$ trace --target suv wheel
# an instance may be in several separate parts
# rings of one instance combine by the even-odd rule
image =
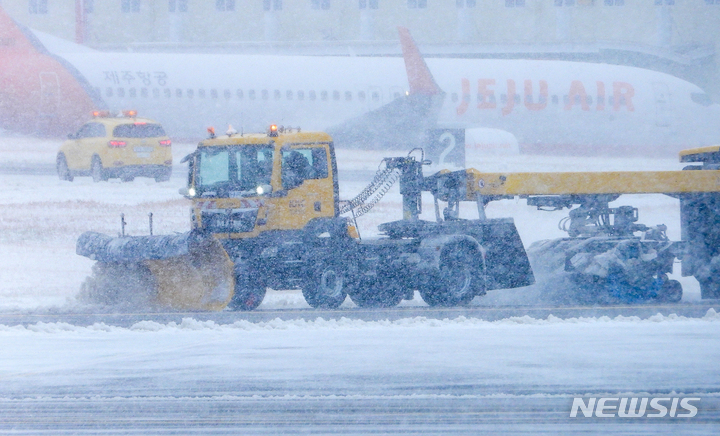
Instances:
[[[93,156],[91,164],[91,175],[94,182],[106,181],[108,179],[103,168],[101,160],[98,156]]]
[[[69,168],[64,154],[58,154],[56,162],[56,167],[58,175],[60,180],[72,182],[74,178]]]

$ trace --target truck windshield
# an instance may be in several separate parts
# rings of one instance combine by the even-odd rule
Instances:
[[[274,148],[269,146],[244,146],[242,147],[210,147],[202,150],[198,156],[198,167],[195,183],[200,194],[210,191],[246,191],[255,190],[259,185],[270,184],[274,154]]]

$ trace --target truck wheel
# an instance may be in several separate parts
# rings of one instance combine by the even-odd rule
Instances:
[[[64,154],[58,154],[56,163],[56,167],[58,175],[60,180],[64,181],[68,181],[73,182],[74,178],[69,168]]]
[[[461,247],[448,252],[443,260],[436,280],[432,280],[420,287],[420,293],[423,299],[428,305],[446,307],[468,305],[477,293],[482,279],[480,269],[476,266],[478,262],[478,255],[471,249]]]
[[[657,299],[663,302],[675,303],[678,302],[682,299],[682,292],[683,294],[682,285],[676,280],[666,280],[663,284],[660,290],[660,294]]]
[[[101,160],[98,156],[93,156],[91,164],[91,175],[94,182],[106,181],[108,179],[103,168]]]
[[[319,262],[312,270],[302,287],[302,293],[307,303],[314,308],[334,309],[340,306],[344,301],[347,294],[345,290],[345,270],[339,262]]]
[[[229,309],[236,310],[249,311],[258,307],[262,302],[266,293],[266,288],[257,285],[240,289],[236,285],[233,297],[228,305]]]
[[[701,291],[701,299],[720,299],[720,286],[711,278],[705,278],[703,279],[697,279],[700,285]]]
[[[357,306],[364,308],[388,308],[397,306],[402,301],[404,293],[399,284],[390,282],[386,280],[379,280],[375,285],[365,287],[361,290],[357,290],[349,295],[351,299]]]

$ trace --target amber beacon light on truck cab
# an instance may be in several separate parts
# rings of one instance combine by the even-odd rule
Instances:
[[[91,176],[96,183],[111,178],[119,178],[124,181],[132,181],[136,176],[152,177],[158,182],[170,180],[172,169],[171,141],[160,124],[148,118],[139,118],[136,111],[129,110],[113,115],[108,111],[94,111],[92,120],[86,123],[76,132],[68,135],[68,140],[63,143],[57,155],[56,165],[58,174],[61,180],[71,181],[77,176]]]

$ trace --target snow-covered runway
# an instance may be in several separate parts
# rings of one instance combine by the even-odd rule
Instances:
[[[720,356],[720,315],[711,310],[699,320],[657,316],[644,320],[630,317],[538,320],[527,317],[490,322],[462,317],[452,320],[405,319],[393,322],[301,320],[258,323],[238,322],[227,325],[185,319],[179,324],[161,324],[146,320],[126,329],[101,325],[78,327],[67,324],[38,324],[28,327],[0,327],[0,343],[5,354],[0,364],[0,413],[8,419],[0,422],[0,431],[38,432],[44,428],[54,432],[122,433],[142,429],[143,434],[183,433],[271,433],[309,431],[336,433],[402,432],[459,433],[497,432],[526,429],[532,433],[549,432],[570,433],[617,424],[619,430],[683,434],[720,429],[720,378],[716,369]],[[573,396],[699,396],[697,418],[644,419],[641,428],[631,419],[568,418]],[[56,416],[58,409],[69,413]]]

